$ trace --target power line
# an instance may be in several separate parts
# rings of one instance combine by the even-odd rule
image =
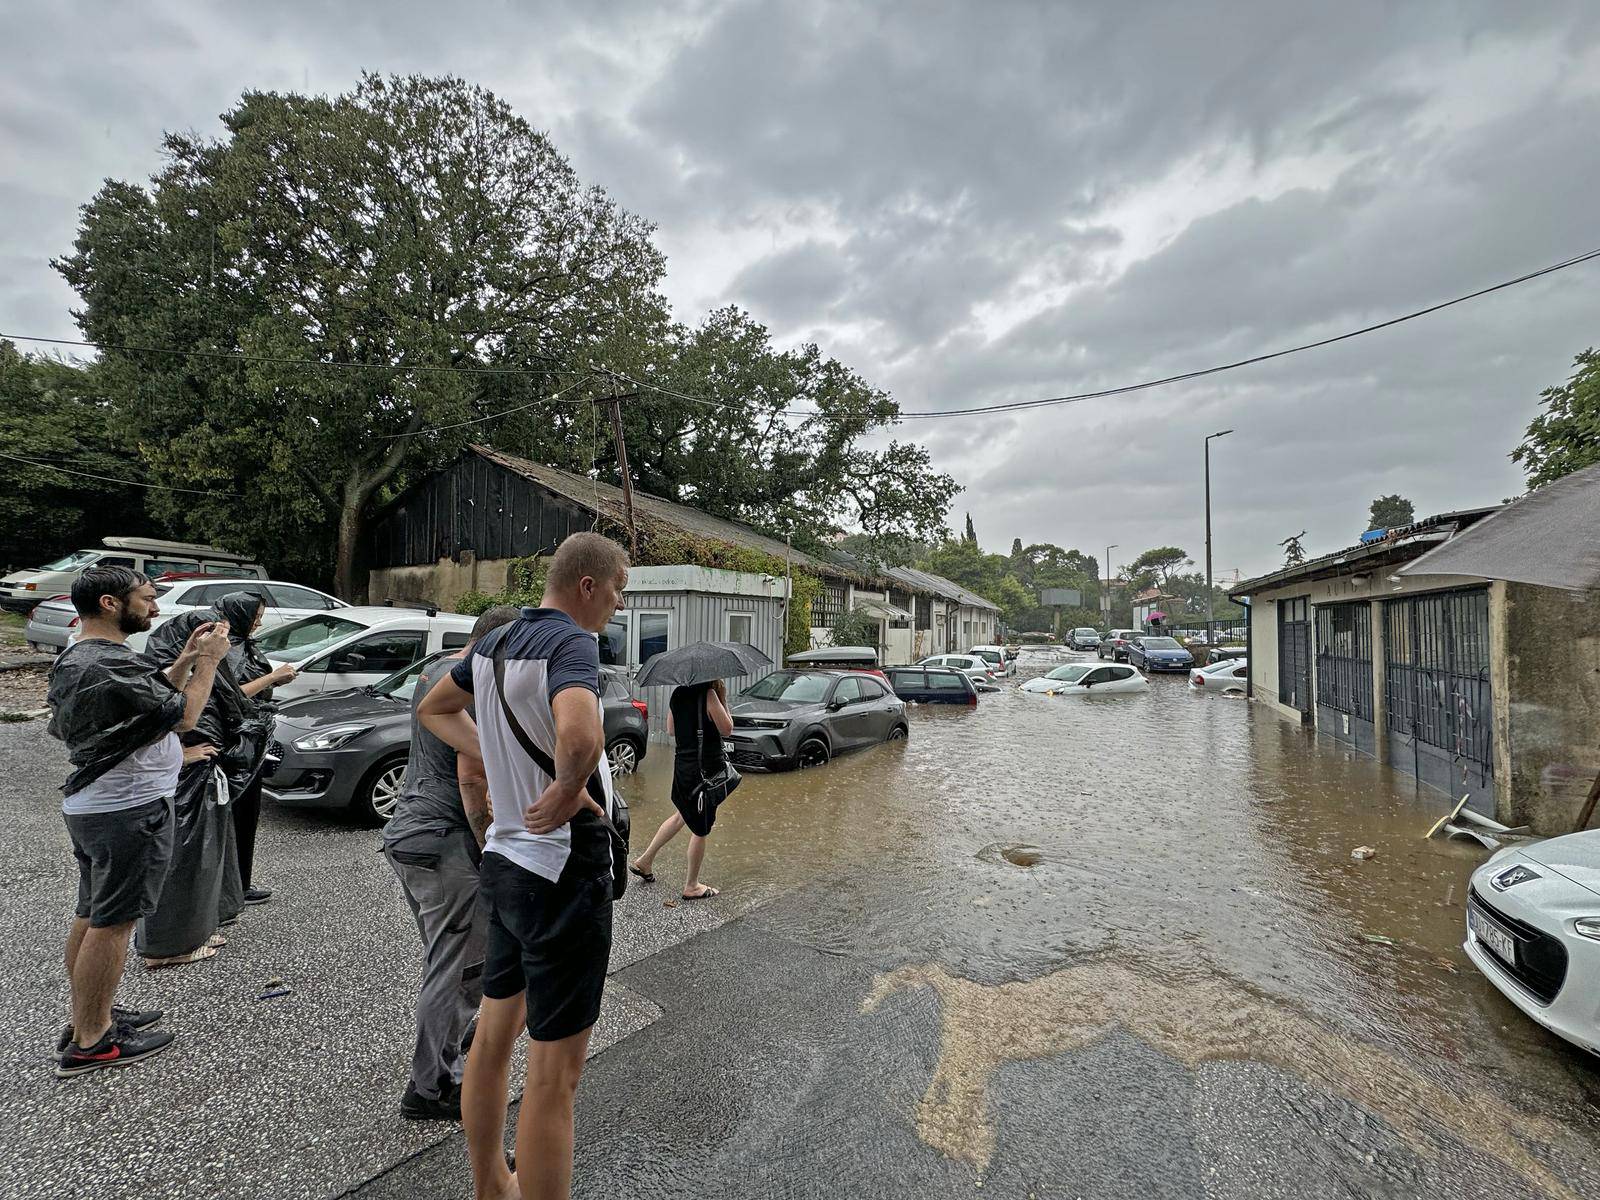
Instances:
[[[0,451],[0,457],[39,468],[57,471],[66,474],[120,485],[139,487],[155,490],[229,498],[241,498],[235,493],[202,489],[178,487],[107,476],[72,469],[51,463],[34,460]]]

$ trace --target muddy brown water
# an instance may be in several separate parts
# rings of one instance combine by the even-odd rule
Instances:
[[[1570,1132],[1579,1145],[1600,1135],[1600,1074],[1592,1061],[1529,1022],[1480,977],[1461,950],[1467,879],[1487,855],[1474,845],[1422,839],[1444,802],[1370,760],[1320,741],[1243,699],[1194,693],[1183,676],[1156,677],[1143,695],[1062,698],[1006,690],[983,697],[977,709],[913,707],[909,741],[845,756],[815,771],[749,776],[716,822],[702,878],[726,890],[778,891],[821,884],[826,900],[792,932],[823,951],[904,962],[909,980],[955,1000],[968,986],[984,989],[983,1011],[994,1011],[1009,988],[1045,987],[1082,1019],[1081,997],[1103,989],[1099,1019],[1143,1033],[1182,1061],[1257,1057],[1311,1077],[1397,1123],[1418,1102],[1464,1126],[1484,1119]],[[627,786],[639,848],[669,812],[670,746],[657,746]],[[1482,1147],[1539,1189],[1562,1195],[1520,1144]],[[981,1164],[986,1146],[980,1121],[964,1150],[940,1133],[935,1104],[923,1139]],[[1218,1039],[1218,1022],[1179,1011],[1224,1011],[1257,1032]],[[683,846],[673,844],[655,868],[668,887],[683,879]],[[1018,681],[1061,661],[1024,654]],[[1297,1041],[1322,1036],[1334,1049],[1297,1050]],[[1035,1024],[1053,1031],[1069,1023],[1065,1011]],[[1375,846],[1376,858],[1352,861],[1352,848]]]

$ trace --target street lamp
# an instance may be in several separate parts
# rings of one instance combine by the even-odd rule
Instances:
[[[1213,645],[1214,627],[1212,572],[1212,532],[1210,486],[1209,441],[1228,435],[1235,431],[1229,429],[1209,435],[1204,439],[1205,481],[1205,521],[1206,525],[1205,540],[1206,575],[1206,631],[1208,656]]]
[[[1111,608],[1111,581],[1110,554],[1113,549],[1119,548],[1119,544],[1114,544],[1106,547],[1105,556],[1105,563],[1106,571],[1105,575],[1103,607],[1103,616],[1107,630],[1110,630]]]

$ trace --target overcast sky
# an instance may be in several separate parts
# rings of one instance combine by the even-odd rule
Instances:
[[[919,412],[1083,391],[1206,366],[1365,325],[1600,246],[1600,6],[1587,3],[1027,3],[1013,2],[578,4],[207,5],[146,2],[135,5],[52,3],[8,20],[0,75],[0,330],[72,337],[71,294],[46,261],[70,248],[78,207],[106,176],[142,180],[155,171],[163,129],[219,130],[216,116],[246,88],[345,91],[363,69],[457,74],[495,90],[556,141],[582,175],[658,224],[671,297],[681,320],[730,302],[748,308],[786,344],[812,339]],[[1282,560],[1277,542],[1303,529],[1312,555],[1352,543],[1375,495],[1400,491],[1424,514],[1498,501],[1522,489],[1508,458],[1544,387],[1567,379],[1573,354],[1600,342],[1600,261],[1382,333],[1191,384],[1018,415],[906,422],[963,487],[951,523],[970,510],[985,549],[1046,540],[1124,561],[1168,542],[1203,557],[1202,437],[1235,428],[1212,448],[1217,575],[1268,570]]]

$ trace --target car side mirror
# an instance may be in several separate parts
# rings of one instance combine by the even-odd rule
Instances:
[[[361,672],[366,666],[366,657],[358,652],[351,651],[338,656],[332,663],[332,670],[339,672]]]
[[[830,712],[836,712],[845,707],[848,702],[841,699],[835,699],[828,702],[825,709]]]

